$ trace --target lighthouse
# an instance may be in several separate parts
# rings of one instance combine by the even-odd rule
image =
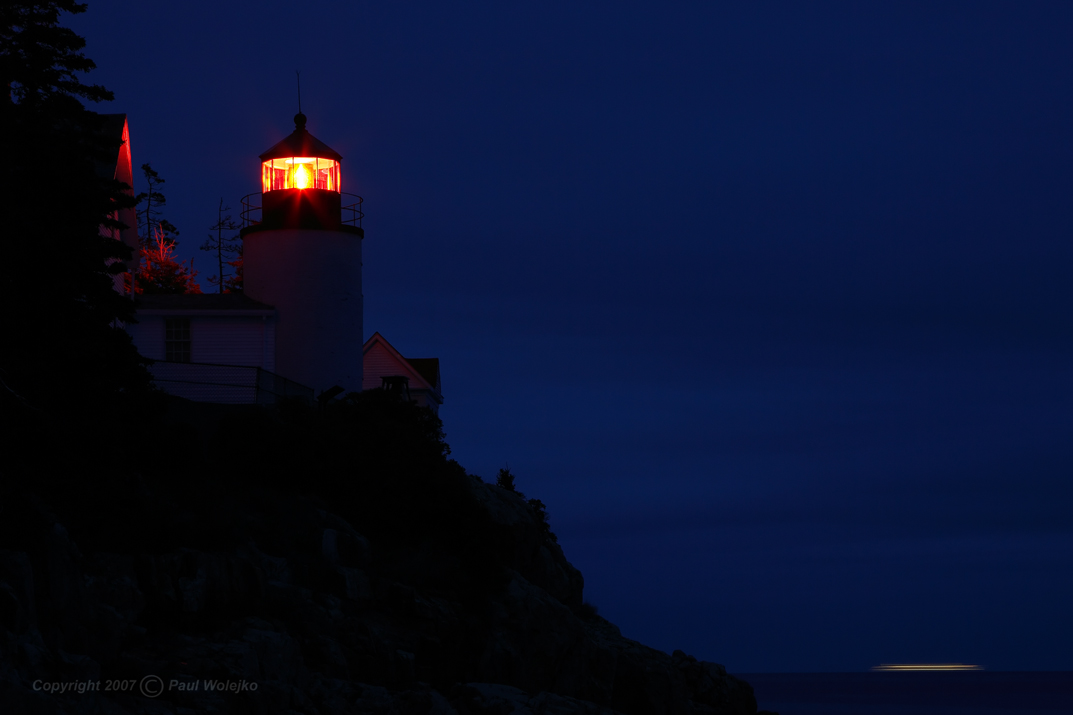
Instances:
[[[290,135],[260,155],[262,191],[243,198],[242,252],[245,296],[275,308],[275,371],[320,393],[339,387],[346,391],[361,391],[363,377],[362,214],[360,197],[342,192],[342,156],[307,132],[305,114],[294,116],[295,129]]]
[[[405,357],[377,331],[362,345],[363,323],[362,266],[362,198],[342,191],[342,156],[306,131],[306,117],[299,111],[292,133],[260,156],[261,190],[242,199],[243,290],[206,294],[138,294],[137,322],[125,326],[140,353],[154,362],[150,367],[155,386],[173,395],[193,401],[226,404],[273,404],[282,399],[329,399],[341,391],[384,388],[437,414],[443,398],[438,357]],[[116,175],[125,167],[129,177],[130,154],[119,154]]]

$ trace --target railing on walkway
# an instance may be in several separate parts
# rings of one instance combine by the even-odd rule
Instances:
[[[357,195],[340,192],[342,204],[341,209],[342,215],[341,224],[361,228],[364,215],[362,210],[363,198]],[[262,191],[243,196],[242,201],[241,218],[242,228],[247,228],[261,223],[262,194]]]
[[[314,396],[313,389],[257,367],[225,365],[202,363],[187,363],[156,361],[149,367],[155,385],[170,394],[193,401],[226,404],[273,404],[282,398],[296,397],[312,401]]]

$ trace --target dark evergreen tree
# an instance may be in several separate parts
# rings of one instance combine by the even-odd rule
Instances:
[[[173,245],[177,243],[178,229],[163,216],[163,209],[166,205],[166,198],[160,189],[165,182],[149,163],[144,163],[141,168],[149,191],[139,193],[136,198],[139,207],[137,212],[139,235],[144,246],[152,243],[157,230],[161,231]]]
[[[103,86],[83,84],[78,74],[94,69],[94,63],[83,55],[84,39],[58,24],[61,13],[82,13],[86,6],[69,0],[6,0],[0,4],[0,80],[7,89],[0,97],[0,133],[7,170],[0,173],[4,258],[0,265],[0,361],[0,406],[17,411],[29,406],[39,410],[58,401],[97,407],[123,394],[147,388],[149,376],[121,324],[134,319],[134,303],[113,287],[131,251],[108,234],[120,225],[115,218],[117,209],[134,205],[128,187],[115,181],[109,167],[114,168],[121,139],[103,134],[101,116],[87,110],[79,100],[96,102],[113,99]]]
[[[240,227],[228,212],[232,209],[219,200],[217,221],[209,229],[208,237],[201,249],[215,255],[218,265],[218,273],[208,279],[210,284],[217,287],[219,292],[241,292],[241,244],[238,232]],[[224,265],[231,266],[233,270],[230,274],[225,270]],[[237,283],[238,291],[234,290]]]
[[[69,0],[6,0],[0,7],[0,73],[9,93],[5,100],[6,107],[16,105],[25,110],[40,109],[45,105],[60,105],[64,113],[85,111],[77,97],[96,102],[112,100],[113,94],[100,85],[84,85],[76,74],[95,70],[95,64],[81,53],[86,41],[71,30],[58,25],[60,12],[76,14],[86,11],[86,5]]]
[[[503,468],[500,468],[497,475],[496,484],[500,487],[512,492],[517,492],[514,475],[510,472],[509,465]]]

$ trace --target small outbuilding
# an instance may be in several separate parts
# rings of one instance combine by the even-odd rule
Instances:
[[[363,390],[387,387],[396,389],[403,388],[408,392],[409,399],[437,414],[439,406],[443,403],[438,358],[404,358],[380,333],[375,332],[363,346]]]

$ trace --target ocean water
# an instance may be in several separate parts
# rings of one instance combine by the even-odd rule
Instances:
[[[776,712],[780,715],[1073,715],[1073,672],[1006,672],[971,671],[963,672],[777,673],[736,674],[754,687],[759,709]]]

